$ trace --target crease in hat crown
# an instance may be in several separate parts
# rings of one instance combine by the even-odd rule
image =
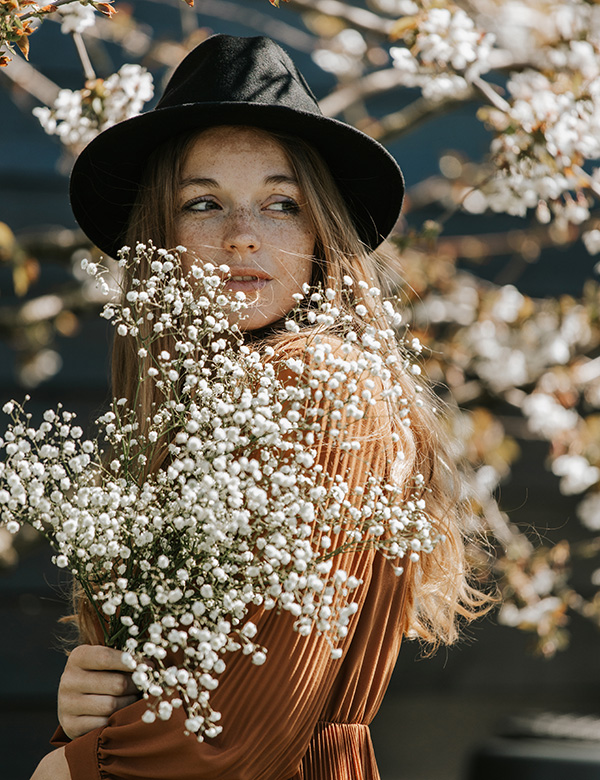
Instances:
[[[157,110],[182,104],[190,104],[200,99],[206,103],[242,103],[287,106],[292,109],[321,114],[317,99],[289,56],[269,38],[262,37],[244,38],[222,35],[215,35],[208,39],[186,56],[171,77],[163,95],[156,105]]]
[[[193,49],[176,68],[155,108],[111,127],[101,133],[82,151],[73,168],[70,189],[73,213],[85,233],[103,251],[114,257],[124,241],[129,218],[149,154],[162,143],[175,136],[219,125],[246,125],[301,138],[313,146],[325,160],[347,204],[359,236],[368,248],[374,248],[389,234],[399,215],[404,189],[402,174],[395,160],[378,142],[346,123],[324,116],[312,91],[286,52],[270,38],[214,35]]]

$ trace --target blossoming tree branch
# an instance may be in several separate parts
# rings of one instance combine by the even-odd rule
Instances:
[[[580,297],[534,299],[519,290],[519,273],[532,262],[544,263],[545,249],[583,246],[591,256],[600,252],[600,5],[582,0],[472,0],[468,3],[439,0],[371,0],[368,4],[350,5],[338,0],[289,0],[285,7],[301,16],[302,25],[292,28],[266,1],[261,12],[227,0],[206,0],[200,10],[217,18],[257,25],[277,23],[280,33],[310,50],[315,64],[336,78],[336,87],[321,103],[324,113],[352,122],[384,143],[401,138],[428,122],[443,127],[446,115],[456,110],[470,112],[490,138],[487,151],[481,158],[449,149],[439,157],[439,173],[410,185],[404,223],[389,251],[402,252],[404,279],[391,280],[402,295],[414,334],[425,345],[426,371],[457,403],[455,413],[457,446],[474,467],[473,502],[479,507],[483,527],[499,551],[498,573],[505,598],[500,615],[503,622],[534,632],[541,652],[549,655],[566,644],[568,613],[576,611],[600,625],[600,561],[586,593],[573,589],[568,573],[581,557],[596,558],[600,549],[600,455],[598,421],[600,402],[600,296],[597,281],[588,280]],[[154,40],[150,30],[126,10],[103,3],[60,2],[47,6],[0,0],[0,51],[3,84],[31,94],[41,128],[72,157],[101,130],[140,111],[153,94],[153,77],[138,61],[172,67],[207,32],[198,26],[197,11],[176,0],[162,3],[181,9],[181,38],[168,43]],[[535,545],[494,502],[493,491],[519,464],[518,438],[536,438],[548,443],[546,465],[564,495],[578,496],[577,516],[587,535],[576,548],[562,540]],[[35,324],[43,321],[54,334],[70,320],[100,309],[99,296],[88,275],[75,271],[74,283],[48,301],[32,297],[17,306],[0,308],[0,331],[5,339],[21,329],[22,377],[31,386],[53,372],[30,370],[37,356],[51,351],[51,344],[37,342]],[[53,237],[15,237],[8,226],[0,224],[0,254],[12,266],[16,292],[24,296],[46,256],[77,268],[82,249],[97,255],[73,233],[59,251]],[[62,89],[23,58],[43,30],[30,34],[41,25],[61,24],[66,46],[74,46],[82,64],[82,87],[77,90]],[[115,73],[103,73],[93,59],[97,40],[118,43],[128,62]],[[511,283],[487,283],[469,268],[511,254]],[[509,231],[490,231],[484,217],[492,213],[520,218]],[[472,235],[459,235],[449,229],[453,216],[471,215]],[[514,412],[509,421],[497,412],[500,403]],[[388,106],[385,114],[375,116],[374,102]]]

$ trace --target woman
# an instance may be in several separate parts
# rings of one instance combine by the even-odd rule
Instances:
[[[122,244],[151,239],[158,246],[186,245],[185,267],[194,256],[230,267],[227,288],[244,292],[253,301],[240,326],[258,347],[268,341],[282,355],[293,354],[299,339],[279,332],[277,323],[292,309],[303,284],[324,281],[340,293],[343,276],[355,280],[355,303],[363,301],[375,323],[381,315],[376,299],[362,293],[358,280],[382,286],[386,262],[373,252],[397,221],[404,186],[395,160],[373,140],[342,123],[323,117],[310,90],[285,53],[269,39],[214,36],[195,49],[177,69],[156,109],[104,132],[83,152],[74,169],[71,192],[75,216],[92,241],[113,257]],[[266,665],[253,668],[237,657],[230,661],[214,696],[214,705],[222,714],[223,734],[202,744],[185,735],[177,718],[149,725],[139,722],[146,702],[138,701],[119,652],[102,647],[83,600],[79,610],[82,645],[70,655],[59,691],[60,730],[54,738],[59,749],[48,755],[37,768],[33,780],[85,780],[89,777],[163,779],[375,780],[378,776],[368,729],[387,686],[403,636],[410,632],[432,643],[454,641],[456,615],[472,618],[487,600],[468,585],[455,476],[435,417],[426,405],[413,405],[409,428],[384,404],[369,409],[364,419],[365,442],[360,460],[386,479],[408,480],[418,472],[426,475],[427,505],[446,535],[446,541],[399,577],[384,557],[366,549],[344,554],[343,567],[362,582],[354,597],[359,606],[342,643],[342,658],[333,661],[327,641],[314,633],[305,638],[293,631],[289,616],[258,611],[259,638],[270,649]],[[137,379],[137,357],[125,339],[117,340],[113,357],[114,397],[126,396]],[[331,472],[337,468],[330,450],[321,452],[320,463]],[[416,395],[415,382],[399,373],[407,398]],[[399,450],[397,430],[402,432],[403,467],[392,474]]]

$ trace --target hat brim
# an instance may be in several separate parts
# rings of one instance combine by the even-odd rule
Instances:
[[[297,136],[311,144],[322,156],[328,165],[349,208],[360,238],[369,249],[377,247],[393,228],[399,216],[404,192],[403,178],[397,162],[380,144],[352,126],[331,118],[282,106],[254,103],[205,103],[186,104],[156,109],[122,122],[107,129],[89,143],[75,162],[71,176],[70,191],[72,209],[76,219],[89,238],[104,252],[114,258],[124,242],[129,217],[148,156],[159,144],[180,133],[220,125],[246,125]]]

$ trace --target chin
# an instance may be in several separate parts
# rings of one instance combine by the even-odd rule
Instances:
[[[285,318],[285,314],[274,314],[266,315],[258,311],[250,313],[246,316],[242,316],[237,319],[237,323],[240,330],[245,333],[252,333],[258,335],[263,331],[273,328],[284,328]]]

